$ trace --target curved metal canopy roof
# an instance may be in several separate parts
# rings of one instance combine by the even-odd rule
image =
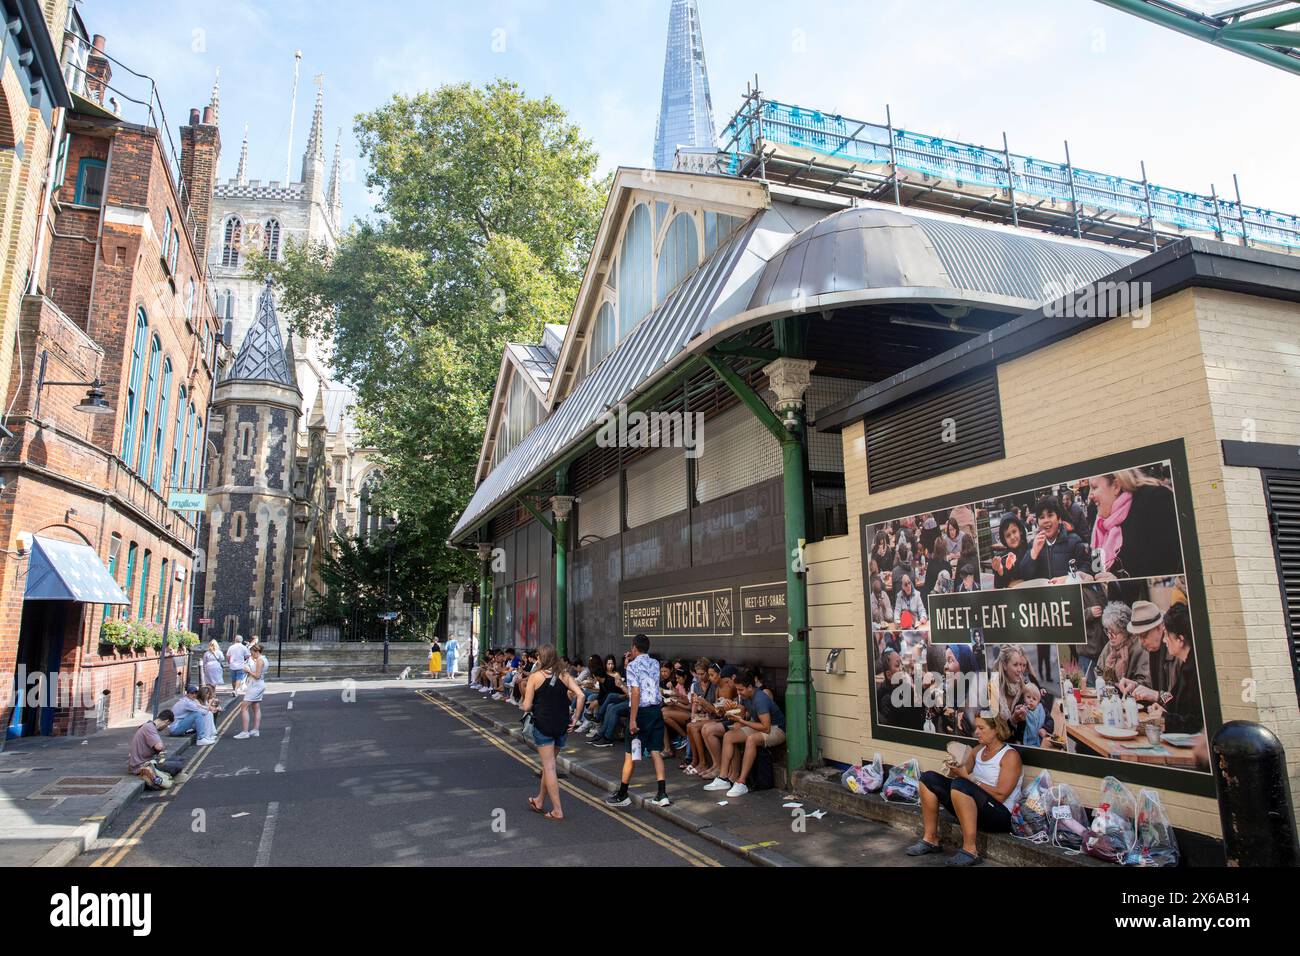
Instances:
[[[1127,266],[1141,257],[1073,239],[1052,237],[875,204],[825,212],[774,198],[772,205],[704,262],[618,344],[594,372],[482,480],[452,533],[451,541],[460,541],[501,506],[544,477],[564,455],[595,430],[602,412],[634,397],[688,359],[741,330],[788,314],[894,302],[927,302],[971,305],[1019,314]]]

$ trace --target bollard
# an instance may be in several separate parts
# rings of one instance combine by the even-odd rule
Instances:
[[[1274,867],[1297,866],[1300,858],[1284,749],[1279,739],[1269,730],[1258,723],[1236,720],[1223,725],[1212,740],[1212,763],[1216,780],[1226,860],[1228,866]]]

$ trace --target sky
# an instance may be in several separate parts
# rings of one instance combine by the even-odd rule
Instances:
[[[1062,162],[1067,138],[1073,162],[1080,167],[1139,179],[1143,159],[1151,181],[1171,188],[1230,196],[1235,172],[1245,203],[1300,214],[1300,123],[1296,123],[1300,78],[1085,0],[698,0],[717,128],[722,129],[756,75],[765,95],[791,103],[882,124],[888,103],[897,127],[999,148],[1004,131],[1014,152]],[[206,105],[217,68],[221,71],[222,178],[234,176],[244,125],[248,124],[250,179],[281,180],[285,171],[294,50],[304,53],[292,147],[292,179],[298,179],[317,77],[323,75],[328,161],[341,126],[346,217],[371,215],[373,205],[351,130],[353,118],[393,97],[456,82],[484,83],[501,76],[519,83],[530,96],[552,96],[594,141],[604,167],[650,165],[663,68],[669,0],[205,0],[78,0],[88,31],[105,35],[109,54],[156,82],[169,123],[184,123],[191,107]]]

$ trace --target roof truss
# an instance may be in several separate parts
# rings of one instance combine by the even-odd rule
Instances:
[[[1165,0],[1098,0],[1106,5],[1168,28],[1300,76],[1300,3],[1295,0],[1258,0],[1215,12],[1197,10]],[[1201,6],[1219,6],[1202,2]]]

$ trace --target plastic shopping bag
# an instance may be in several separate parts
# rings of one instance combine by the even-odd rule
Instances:
[[[1128,865],[1145,866],[1177,866],[1179,861],[1179,850],[1175,834],[1157,792],[1144,789],[1139,792],[1136,822],[1136,841],[1125,860]]]
[[[1069,784],[1058,784],[1052,791],[1054,801],[1050,813],[1050,842],[1056,847],[1075,852],[1082,852],[1084,842],[1091,833],[1086,810],[1074,789]]]
[[[1087,854],[1106,861],[1120,863],[1124,862],[1136,841],[1135,821],[1136,815],[1136,800],[1131,791],[1114,777],[1108,776],[1103,781],[1100,803],[1094,811],[1090,835],[1085,842],[1084,849]]]
[[[1054,802],[1050,772],[1042,771],[1023,791],[1012,815],[1012,831],[1015,836],[1035,842],[1046,842],[1050,837],[1048,832],[1051,808]]]
[[[891,767],[883,787],[882,793],[885,798],[892,801],[916,804],[920,803],[919,794],[919,779],[920,775],[919,762],[915,757],[903,763]]]

